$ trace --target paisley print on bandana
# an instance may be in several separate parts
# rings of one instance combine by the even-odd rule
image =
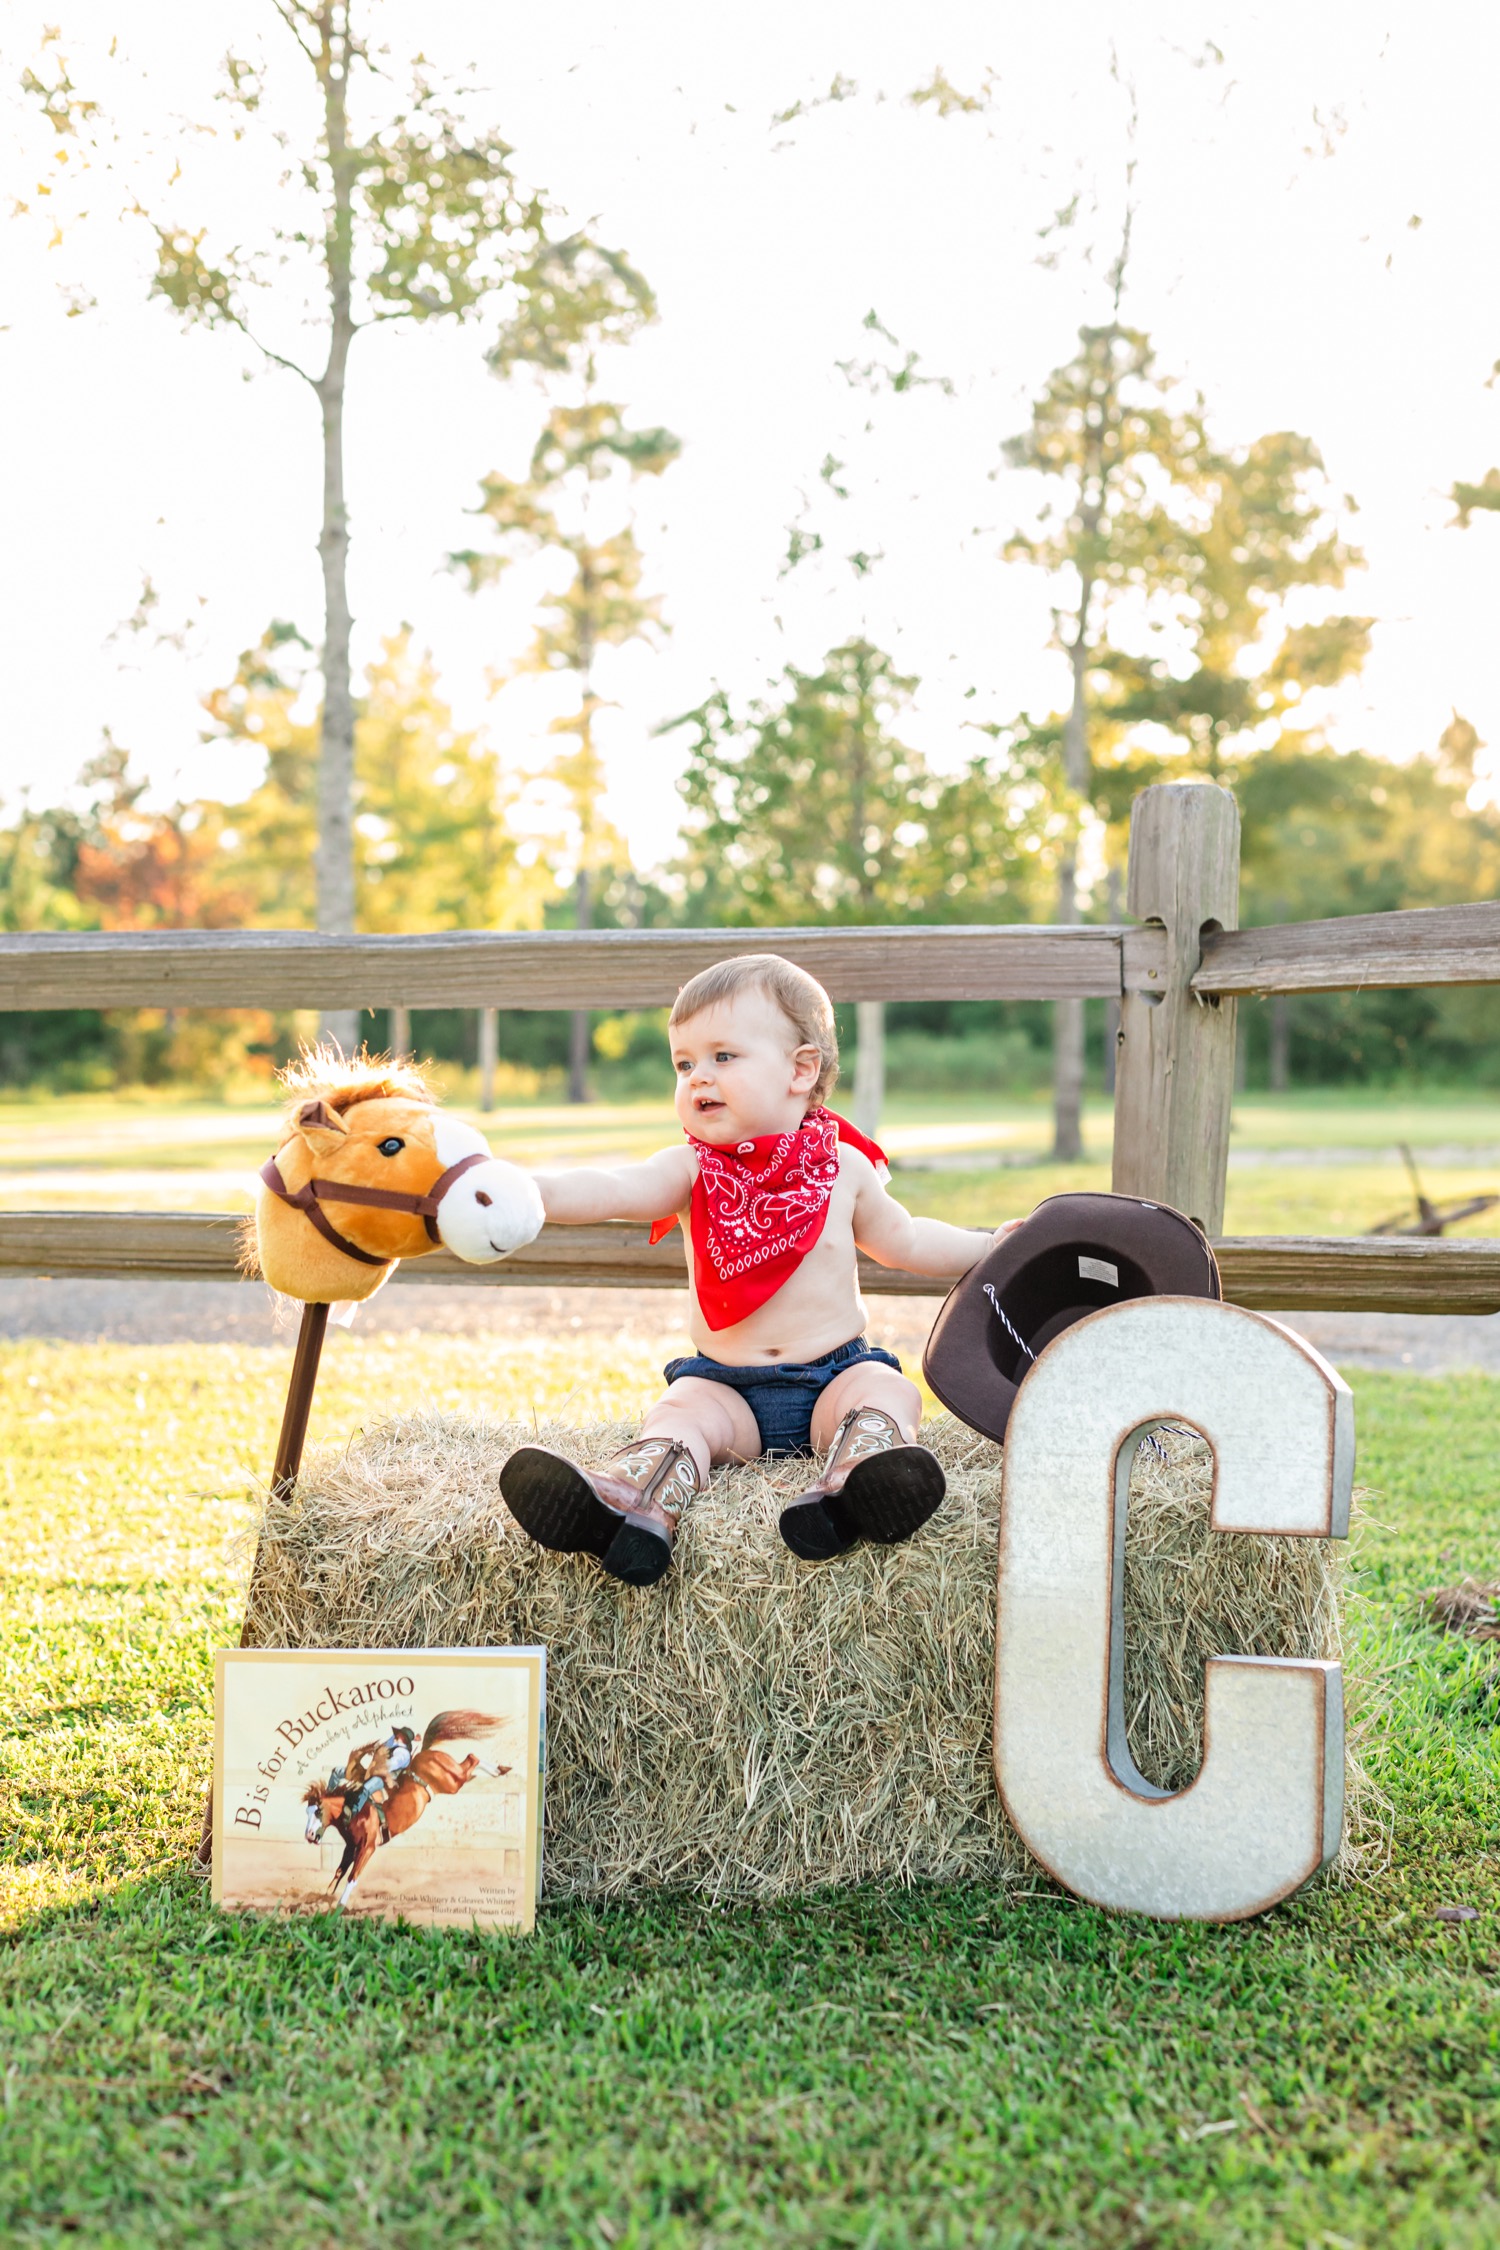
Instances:
[[[875,1143],[833,1112],[811,1110],[796,1131],[717,1147],[689,1135],[699,1168],[691,1197],[690,1222],[697,1299],[707,1326],[716,1332],[744,1321],[783,1286],[821,1235],[839,1170],[838,1143],[844,1140],[859,1149],[883,1171],[885,1156]],[[657,1242],[677,1223],[675,1216],[655,1223],[650,1239]]]

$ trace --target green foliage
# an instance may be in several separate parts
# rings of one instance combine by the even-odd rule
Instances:
[[[629,428],[618,404],[588,395],[578,405],[553,407],[534,445],[528,477],[522,482],[495,471],[483,481],[478,513],[495,537],[490,549],[457,551],[449,560],[475,590],[494,582],[520,557],[556,550],[569,556],[575,569],[570,586],[542,602],[542,621],[519,671],[576,673],[587,700],[594,661],[601,646],[621,646],[660,627],[659,602],[641,595],[642,561],[629,523],[602,537],[592,532],[598,489],[665,472],[678,457],[681,442],[665,428]]]
[[[889,656],[861,639],[831,650],[817,674],[787,667],[783,700],[756,703],[738,717],[721,691],[668,726],[692,729],[687,768],[679,784],[688,809],[678,876],[685,889],[687,918],[724,924],[1026,919],[1035,901],[1039,837],[1029,823],[1033,809],[991,760],[975,759],[956,777],[940,777],[893,730],[917,683],[899,674]]]
[[[1289,595],[1311,588],[1339,589],[1362,558],[1342,534],[1316,447],[1297,433],[1278,431],[1235,451],[1214,453],[1200,464],[1188,497],[1207,518],[1178,548],[1173,638],[1179,643],[1171,659],[1110,657],[1102,713],[1121,743],[1109,792],[1112,807],[1147,778],[1185,771],[1221,780],[1231,759],[1273,743],[1311,694],[1359,672],[1369,650],[1370,618],[1343,614],[1290,626],[1283,607]]]
[[[623,840],[599,815],[605,776],[593,729],[602,702],[595,690],[595,664],[602,648],[621,647],[662,632],[660,601],[643,590],[643,562],[624,496],[637,478],[663,475],[680,453],[680,441],[663,427],[628,427],[619,404],[594,396],[590,364],[581,400],[552,408],[535,443],[526,480],[495,472],[484,480],[477,514],[490,526],[493,546],[456,552],[448,558],[474,591],[494,582],[521,557],[560,551],[573,563],[568,585],[543,598],[530,648],[509,675],[569,676],[577,682],[578,708],[552,721],[552,733],[575,738],[573,750],[554,759],[549,776],[562,790],[577,828],[572,861],[586,886],[608,866],[629,864]],[[613,495],[614,528],[599,526],[599,508]],[[586,890],[578,902],[588,912]]]
[[[11,823],[0,828],[0,928],[10,932],[75,929],[93,926],[93,918],[75,893],[75,872],[84,820],[63,807],[33,809],[28,799],[23,798]]]
[[[1189,555],[1189,527],[1173,502],[1181,485],[1190,484],[1209,455],[1200,402],[1182,403],[1176,385],[1157,371],[1154,350],[1144,332],[1113,323],[1080,329],[1078,354],[1053,371],[1032,410],[1030,426],[1003,444],[1007,463],[1057,481],[1061,491],[1043,502],[1034,532],[1016,534],[1006,543],[1005,556],[1076,580],[1084,629],[1125,591],[1150,593],[1175,583]]]
[[[1229,758],[1269,744],[1308,695],[1358,671],[1368,650],[1369,618],[1339,615],[1291,626],[1284,611],[1288,596],[1312,588],[1339,589],[1362,558],[1346,537],[1315,446],[1298,432],[1272,432],[1241,448],[1217,447],[1207,435],[1202,399],[1189,401],[1159,370],[1145,334],[1113,324],[1080,332],[1080,351],[1053,374],[1033,409],[1031,426],[1003,449],[1012,466],[1033,468],[1057,484],[1034,533],[1012,537],[1004,552],[1062,579],[1058,635],[1075,668],[1075,704],[1068,760],[1070,784],[1112,824],[1121,824],[1139,787],[1184,771],[1219,778]]]
[[[1456,714],[1435,755],[1398,765],[1361,753],[1335,754],[1317,742],[1286,734],[1275,749],[1235,763],[1228,776],[1243,812],[1241,918],[1245,924],[1293,921],[1500,897],[1500,811],[1468,805],[1478,737]],[[1500,1042],[1492,994],[1483,989],[1437,988],[1408,991],[1298,996],[1291,1004],[1293,1074],[1303,1080],[1384,1079],[1422,1074],[1500,1084]],[[1262,1041],[1257,1027],[1251,1032],[1257,1055]]]
[[[517,794],[494,750],[454,725],[430,658],[414,649],[406,629],[385,639],[380,657],[368,667],[355,718],[357,911],[360,929],[386,931],[535,926],[553,886],[534,848],[519,837],[508,819]],[[286,626],[273,626],[257,646],[243,654],[234,680],[205,699],[214,739],[252,743],[267,755],[266,776],[246,800],[225,809],[226,847],[250,896],[244,919],[261,927],[310,926],[313,914],[311,863],[316,823],[317,705],[306,689],[306,645]]]
[[[1467,529],[1475,512],[1500,512],[1500,468],[1491,467],[1479,483],[1456,483],[1450,492],[1457,509],[1456,523],[1459,527]]]
[[[186,320],[235,327],[255,341],[252,313],[259,292],[286,288],[289,268],[310,296],[325,298],[334,325],[347,318],[348,331],[391,319],[471,321],[492,310],[497,320],[486,358],[501,375],[523,362],[561,368],[594,342],[624,340],[655,313],[650,288],[622,254],[581,233],[552,237],[553,208],[542,193],[517,181],[511,146],[493,129],[479,128],[453,106],[456,90],[437,84],[424,57],[412,63],[407,91],[364,136],[350,136],[350,107],[363,94],[383,95],[391,76],[384,61],[374,61],[353,0],[327,5],[288,0],[277,11],[314,72],[322,96],[323,126],[316,143],[294,157],[287,181],[303,191],[258,242],[252,237],[209,250],[207,230],[147,214],[158,244],[154,289]],[[262,102],[266,64],[226,55],[218,96],[236,118],[237,140]]]

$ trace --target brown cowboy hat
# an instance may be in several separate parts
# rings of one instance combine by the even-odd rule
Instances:
[[[966,1424],[994,1440],[1002,1440],[1016,1391],[1033,1361],[1058,1334],[1097,1309],[1152,1294],[1222,1298],[1219,1270],[1207,1240],[1191,1220],[1164,1205],[1107,1193],[1072,1193],[1046,1199],[1023,1225],[991,1249],[949,1293],[931,1333],[924,1356],[924,1373],[936,1397]]]

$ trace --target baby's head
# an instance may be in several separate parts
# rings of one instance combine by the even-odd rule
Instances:
[[[827,993],[811,976],[775,954],[756,954],[725,961],[700,973],[682,988],[668,1022],[679,1120],[697,1139],[725,1145],[762,1135],[795,1130],[808,1110],[823,1104],[836,1082],[839,1064],[834,1015]]]

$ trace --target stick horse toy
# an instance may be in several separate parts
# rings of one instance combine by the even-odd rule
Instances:
[[[440,1111],[419,1069],[318,1047],[280,1075],[290,1100],[284,1140],[260,1171],[256,1207],[241,1233],[241,1268],[304,1306],[272,1475],[272,1494],[280,1499],[296,1484],[331,1305],[372,1298],[401,1261],[444,1246],[470,1264],[494,1264],[537,1237],[545,1219],[540,1193],[531,1175],[496,1157],[478,1130]],[[213,1843],[210,1794],[197,1859],[206,1867]]]
[[[281,1074],[290,1102],[285,1140],[260,1171],[255,1213],[243,1230],[242,1260],[245,1270],[304,1306],[272,1480],[276,1496],[290,1490],[298,1471],[330,1308],[335,1303],[369,1300],[389,1278],[399,1261],[445,1247],[470,1264],[494,1264],[537,1237],[544,1221],[541,1196],[531,1175],[496,1157],[478,1130],[440,1110],[420,1070],[319,1048]]]

